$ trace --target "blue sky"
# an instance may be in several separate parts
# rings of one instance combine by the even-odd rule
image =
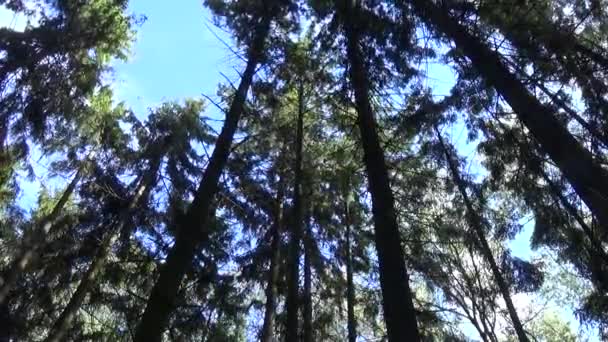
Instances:
[[[178,2],[167,1],[131,0],[129,9],[135,14],[143,14],[149,19],[138,30],[137,41],[132,50],[132,57],[128,63],[115,63],[114,87],[116,99],[125,102],[135,110],[139,115],[143,115],[148,107],[152,107],[168,100],[179,100],[189,97],[199,97],[203,94],[214,96],[218,82],[224,81],[222,73],[233,79],[235,75],[234,68],[239,68],[239,62],[213,33],[218,35],[229,44],[231,39],[221,31],[213,26],[211,15],[200,0],[182,0]]]

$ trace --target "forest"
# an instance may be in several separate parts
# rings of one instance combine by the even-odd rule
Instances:
[[[208,12],[211,25],[200,30],[214,30],[235,73],[210,86],[215,93],[167,100],[141,110],[118,98],[113,77],[117,63],[131,61],[139,31],[156,19],[134,11],[128,0],[0,0],[1,11],[26,20],[22,28],[0,20],[0,342],[19,341],[261,341],[311,342],[316,341],[417,341],[547,342],[608,341],[608,0],[197,0],[201,18]],[[182,56],[176,53],[165,65],[180,65]],[[200,65],[208,73],[219,74],[214,65]],[[166,26],[165,30],[177,38],[184,33]],[[179,84],[161,84],[168,91]]]

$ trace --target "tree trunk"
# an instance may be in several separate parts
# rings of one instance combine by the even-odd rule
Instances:
[[[608,229],[608,172],[594,161],[590,152],[584,148],[556,118],[552,110],[538,101],[501,61],[500,56],[468,32],[442,8],[430,1],[422,0],[403,0],[402,3],[410,3],[417,14],[428,24],[452,39],[489,83],[494,86],[515,112],[543,149],[556,164],[578,194],[601,224],[604,229]]]
[[[375,230],[375,238],[379,264],[379,271],[382,294],[384,315],[389,341],[393,342],[410,341],[420,341],[412,295],[409,285],[409,278],[405,265],[405,261],[394,206],[394,202],[383,150],[380,144],[375,119],[369,99],[369,81],[365,64],[359,47],[360,39],[359,29],[355,26],[358,22],[359,12],[347,7],[341,9],[345,34],[347,41],[347,56],[350,63],[349,72],[350,79],[355,95],[355,102],[358,114],[358,123],[364,155],[364,161],[368,177],[368,188],[372,198],[372,208]]]
[[[605,251],[600,240],[593,232],[590,226],[585,222],[583,218],[578,211],[574,206],[562,193],[556,184],[549,177],[542,169],[541,171],[541,176],[549,186],[553,194],[564,207],[570,216],[574,218],[590,241],[590,243],[601,257],[604,261],[604,262],[608,264],[608,256]]]
[[[304,320],[303,329],[303,342],[313,342],[312,312],[312,271],[311,267],[312,259],[311,252],[312,254],[312,233],[309,220],[309,223],[306,228],[306,233],[304,241],[304,303],[303,322]]]
[[[602,104],[600,108],[608,116],[608,103],[604,100],[603,96],[608,90],[603,82],[595,76],[596,72],[591,62],[597,63],[600,68],[606,68],[606,60],[592,50],[585,47],[580,40],[585,38],[578,37],[570,28],[560,27],[547,18],[540,18],[540,22],[535,21],[531,23],[524,20],[517,23],[505,23],[502,17],[493,15],[495,4],[489,4],[489,11],[481,11],[480,19],[487,19],[489,23],[497,28],[501,34],[513,44],[516,49],[531,49],[533,54],[542,55],[557,56],[557,58],[547,57],[554,59],[556,63],[561,65],[570,77],[574,79],[586,96],[591,95],[597,102]],[[523,25],[529,27],[525,34],[517,28]]]
[[[134,342],[147,342],[160,341],[168,321],[181,282],[186,272],[190,268],[198,246],[208,238],[207,225],[213,200],[217,192],[219,178],[227,161],[232,143],[245,102],[248,90],[250,86],[258,64],[263,54],[264,42],[270,28],[270,17],[265,17],[256,30],[254,40],[249,52],[247,65],[229,110],[212,154],[196,193],[195,197],[177,231],[178,233],[173,246],[167,256],[165,263],[160,270],[160,274],[150,295],[144,313],[135,333]]]
[[[83,162],[61,196],[59,200],[55,205],[51,213],[43,219],[39,227],[34,231],[30,231],[25,233],[23,244],[19,253],[13,262],[9,271],[6,279],[0,279],[1,286],[0,291],[0,303],[1,305],[11,289],[32,262],[38,258],[40,250],[46,241],[47,235],[56,222],[61,212],[83,176],[86,163]]]
[[[120,212],[119,217],[114,227],[110,227],[96,253],[92,262],[67,305],[62,312],[51,328],[45,342],[58,342],[63,340],[66,332],[91,289],[94,285],[98,275],[103,268],[111,248],[117,240],[121,232],[129,220],[132,213],[137,208],[149,197],[149,193],[156,180],[158,171],[162,160],[158,157],[152,164],[147,172],[141,179],[132,197],[128,206]]]
[[[467,210],[467,218],[470,225],[474,230],[480,243],[481,252],[486,261],[489,265],[504,300],[518,338],[520,342],[527,342],[528,339],[511,298],[509,288],[502,275],[501,271],[496,263],[491,249],[485,235],[482,218],[475,209],[466,191],[466,185],[461,177],[456,162],[451,155],[436,125],[434,128],[446,159],[446,162],[452,174],[453,180],[462,196]]]
[[[0,189],[5,187],[4,186],[12,180],[12,162],[11,158],[10,151],[7,141],[9,130],[9,115],[0,115]],[[4,93],[3,84],[0,78],[0,94]]]
[[[528,76],[522,68],[518,66],[511,62],[511,66],[515,68],[521,76],[527,77],[528,82],[531,82],[550,98],[555,105],[561,108],[577,122],[594,137],[601,141],[604,146],[608,148],[608,137],[598,129],[592,125],[583,118],[572,108],[567,104],[564,100],[560,99],[558,95],[552,92],[542,83]]]
[[[305,110],[304,105],[304,82],[300,81],[298,92],[298,110],[295,153],[296,155],[294,169],[293,219],[291,226],[291,237],[289,247],[289,254],[288,291],[286,301],[287,318],[286,337],[286,341],[296,341],[298,340],[299,274],[300,246],[301,237],[303,212],[302,203],[302,192],[301,188],[302,178],[303,130],[303,122]]]
[[[283,217],[283,203],[284,191],[283,181],[282,177],[279,181],[277,196],[277,203],[275,211],[274,223],[272,229],[272,234],[270,265],[268,273],[268,281],[266,289],[266,298],[264,319],[260,339],[261,342],[273,342],[274,321],[276,306],[276,284],[278,279],[280,256],[282,223]]]
[[[604,71],[608,71],[608,57],[599,52],[595,51],[591,48],[590,48],[579,42],[574,42],[573,48],[581,54],[589,58],[604,69]]]
[[[94,258],[92,263],[71,298],[69,302],[51,328],[48,337],[43,341],[48,342],[58,342],[64,340],[65,335],[77,312],[80,308],[95,281],[97,276],[103,267],[110,248],[117,237],[116,232],[110,232],[105,237]]]
[[[351,224],[350,211],[348,199],[348,196],[345,196],[345,213],[346,239],[346,261],[347,283],[347,320],[348,342],[356,342],[357,333],[356,330],[356,321],[354,309],[355,305],[355,292],[353,278],[351,247]]]

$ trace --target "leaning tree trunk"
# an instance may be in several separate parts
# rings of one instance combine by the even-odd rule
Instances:
[[[523,68],[514,63],[510,63],[522,77],[526,77],[526,81],[531,83],[549,97],[554,104],[565,111],[566,113],[593,136],[600,141],[604,147],[608,147],[608,137],[605,132],[601,132],[597,127],[588,122],[582,117],[562,99],[555,93],[551,91],[541,82],[526,74]]]
[[[594,61],[597,65],[601,66],[604,71],[608,71],[608,56],[604,55],[607,53],[604,49],[603,54],[590,48],[579,42],[575,42],[573,48],[581,54],[585,56]]]
[[[517,48],[532,49],[532,53],[541,55],[558,56],[558,58],[553,58],[556,63],[562,66],[567,73],[574,79],[581,89],[585,97],[590,96],[600,105],[594,108],[608,116],[608,102],[602,97],[608,90],[601,78],[596,77],[597,73],[592,62],[596,62],[602,69],[602,55],[595,52],[591,49],[586,48],[581,42],[581,38],[573,32],[565,32],[569,29],[557,25],[548,18],[535,17],[534,22],[530,22],[525,19],[514,23],[504,21],[502,17],[493,15],[495,4],[490,4],[490,12],[481,11],[480,18],[485,19],[492,25]],[[525,27],[527,24],[529,29],[524,32],[516,27]]]
[[[137,208],[149,197],[150,190],[154,185],[161,161],[159,157],[153,163],[144,177],[143,176],[132,197],[128,206],[120,212],[118,219],[113,227],[110,227],[106,233],[94,257],[92,262],[71,298],[69,302],[51,328],[45,342],[58,342],[63,340],[68,329],[90,290],[94,285],[98,275],[103,268],[111,248],[119,237],[121,232],[130,219],[132,213]]]
[[[286,301],[287,318],[286,337],[286,341],[298,341],[299,273],[300,245],[302,230],[303,211],[302,204],[302,192],[301,185],[302,181],[303,137],[304,133],[303,122],[305,110],[304,105],[304,82],[300,81],[298,92],[298,111],[296,137],[294,173],[293,208],[293,219],[291,223],[291,236],[289,245],[288,274],[288,289]]]
[[[577,193],[598,220],[604,230],[608,230],[608,172],[595,162],[590,152],[583,147],[557,119],[554,112],[531,94],[525,86],[502,62],[499,55],[486,46],[483,42],[469,33],[466,28],[451,17],[445,8],[440,7],[431,1],[423,0],[400,0],[402,4],[410,3],[416,14],[424,21],[453,40],[487,81],[494,86],[516,113],[518,117],[561,171]]]
[[[187,270],[191,267],[193,259],[200,244],[208,238],[207,226],[209,219],[211,205],[218,189],[218,181],[227,161],[232,143],[245,102],[248,90],[250,86],[258,64],[263,54],[264,43],[269,31],[271,18],[268,16],[263,18],[261,24],[257,27],[252,45],[249,52],[247,65],[229,110],[212,154],[196,193],[194,199],[177,231],[178,233],[173,246],[167,256],[165,264],[161,268],[160,274],[149,297],[145,310],[134,337],[134,342],[145,342],[160,341],[171,311],[182,280]]]
[[[97,276],[102,268],[110,247],[115,240],[116,234],[107,234],[97,252],[92,262],[76,290],[72,295],[69,302],[51,328],[48,337],[43,341],[48,342],[58,342],[64,340],[65,335],[88,293],[90,289],[93,285]]]
[[[283,178],[281,177],[278,187],[277,196],[277,201],[274,216],[274,223],[272,229],[272,241],[270,247],[270,265],[268,273],[267,287],[265,292],[266,296],[264,319],[260,337],[260,342],[272,342],[273,338],[274,324],[276,305],[276,284],[278,279],[280,256],[282,223],[283,217],[283,203],[284,191]]]
[[[603,288],[608,288],[608,279],[602,269],[602,265],[608,265],[608,256],[602,244],[601,238],[597,236],[596,232],[587,223],[581,215],[579,211],[564,195],[559,187],[541,167],[536,171],[542,179],[546,182],[552,194],[565,209],[567,213],[577,222],[584,234],[589,241],[590,246],[585,247],[593,260],[590,260],[589,266],[594,278],[600,283]],[[532,149],[529,142],[522,141],[518,141],[519,146],[522,151],[529,151]],[[581,239],[586,239],[574,226],[568,226],[571,233],[581,237]],[[540,161],[536,159],[535,164],[540,165]],[[534,154],[532,158],[537,158]],[[503,124],[500,125],[504,128]]]
[[[369,81],[364,60],[360,50],[360,33],[357,25],[360,12],[347,4],[345,8],[340,9],[343,17],[344,32],[347,40],[347,56],[350,63],[349,70],[350,79],[355,95],[355,103],[358,114],[358,123],[364,155],[364,161],[368,177],[368,188],[372,198],[372,208],[375,230],[375,238],[378,257],[383,309],[389,341],[420,341],[412,294],[409,285],[409,279],[405,264],[400,235],[397,223],[393,197],[383,150],[380,144],[376,124],[369,97]]]
[[[520,342],[528,342],[527,336],[518,315],[512,300],[508,286],[495,260],[484,231],[484,226],[482,218],[475,209],[471,200],[466,190],[466,185],[461,177],[456,163],[444,142],[440,132],[436,126],[434,128],[440,144],[445,156],[446,162],[449,168],[455,183],[464,201],[467,211],[467,220],[475,232],[479,241],[483,257],[490,266],[492,273],[504,300],[518,338]]]
[[[1,305],[11,289],[30,264],[39,256],[40,250],[46,241],[46,237],[51,229],[55,224],[70,197],[83,176],[86,163],[83,162],[57,202],[50,214],[43,219],[39,227],[33,231],[26,232],[24,238],[23,244],[19,253],[13,262],[9,271],[6,279],[0,279],[1,286],[0,289],[0,303]]]

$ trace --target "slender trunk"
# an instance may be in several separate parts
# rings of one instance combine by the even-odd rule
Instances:
[[[350,63],[349,74],[355,97],[355,102],[358,114],[358,123],[364,155],[364,161],[368,177],[368,188],[372,198],[372,208],[374,223],[376,248],[378,256],[380,280],[384,315],[389,341],[393,342],[402,341],[420,341],[415,311],[413,303],[413,296],[409,287],[409,278],[405,265],[405,260],[399,230],[397,223],[393,197],[383,150],[380,144],[374,115],[369,98],[369,81],[365,64],[360,49],[360,35],[359,28],[355,26],[359,22],[360,11],[349,8],[350,0],[342,10],[344,30],[347,41],[347,56]]]
[[[25,233],[23,244],[19,253],[13,262],[9,271],[6,279],[0,279],[1,286],[0,291],[0,303],[1,305],[11,289],[32,262],[38,258],[41,248],[46,241],[47,236],[52,227],[55,225],[58,218],[65,205],[73,193],[77,185],[83,176],[86,163],[83,162],[61,196],[59,200],[55,205],[51,213],[43,219],[39,227],[34,231],[30,231]]]
[[[213,307],[209,313],[206,319],[204,332],[203,333],[201,339],[202,342],[204,342],[208,341],[208,336],[210,335],[212,327],[212,319],[215,309],[215,307]]]
[[[346,262],[347,284],[347,320],[348,342],[356,342],[357,333],[356,330],[356,321],[354,309],[355,307],[355,292],[353,278],[351,247],[351,225],[350,210],[347,196],[346,195],[345,204],[346,245]]]
[[[606,60],[603,56],[588,48],[580,42],[580,38],[568,28],[557,26],[549,20],[531,23],[524,20],[517,23],[505,23],[502,17],[491,15],[496,10],[491,8],[489,13],[480,15],[482,19],[489,19],[489,23],[497,28],[516,48],[531,49],[533,54],[544,56],[561,65],[569,76],[573,78],[585,93],[594,97],[596,101],[603,104],[602,110],[606,113],[606,103],[602,96],[607,90],[605,84],[594,75],[598,72],[590,62],[596,62],[600,68],[607,67]],[[530,29],[525,34],[516,26],[528,25]],[[547,50],[548,55],[542,51]],[[487,7],[495,7],[491,4]],[[557,58],[551,58],[554,54]],[[514,35],[513,29],[517,31]]]
[[[288,291],[286,300],[287,322],[286,341],[297,341],[298,337],[299,275],[300,245],[303,213],[302,202],[302,191],[301,187],[302,177],[302,162],[304,131],[303,126],[303,122],[305,110],[304,105],[304,82],[300,81],[298,92],[298,110],[295,153],[296,153],[294,172],[293,216],[289,253]]]
[[[558,186],[547,174],[541,167],[537,171],[540,176],[547,184],[552,194],[561,204],[566,210],[569,215],[573,217],[578,224],[589,241],[591,246],[585,246],[585,247],[594,260],[590,260],[590,269],[595,278],[604,286],[608,289],[608,281],[601,268],[601,264],[608,264],[608,255],[602,245],[601,240],[594,231],[585,221],[577,209],[564,195]],[[528,142],[524,141],[516,141],[521,151],[530,151],[532,148]],[[580,231],[573,227],[569,229],[573,234],[580,235]],[[498,123],[503,129],[507,129],[504,124]],[[537,158],[534,154],[529,158]],[[540,159],[535,162],[540,165]]]
[[[552,92],[543,84],[539,82],[534,81],[535,86],[537,87],[551,99],[553,103],[561,108],[577,122],[585,129],[595,137],[602,142],[605,147],[608,147],[608,137],[603,133],[595,127],[589,123],[583,118],[572,108],[563,100],[559,98],[556,94]],[[518,68],[521,74],[526,75],[521,68]]]
[[[145,311],[135,333],[134,342],[147,342],[160,341],[172,310],[174,301],[185,273],[190,268],[198,246],[208,238],[207,225],[213,200],[217,191],[219,179],[228,158],[233,139],[256,68],[263,54],[264,42],[270,28],[270,18],[266,16],[256,30],[254,40],[249,52],[247,65],[227,115],[222,129],[194,199],[178,229],[178,233],[173,246],[169,252],[156,283],[149,297]]]
[[[589,58],[604,69],[604,71],[608,71],[608,57],[590,48],[579,42],[575,42],[573,46],[574,49],[583,55],[587,56]]]
[[[277,196],[277,204],[275,209],[274,222],[272,229],[272,235],[270,265],[268,273],[268,281],[266,289],[266,298],[264,319],[260,339],[261,342],[269,342],[273,341],[274,322],[276,305],[276,284],[278,279],[280,256],[280,245],[283,215],[283,203],[284,191],[283,181],[282,177],[279,181]]]
[[[312,259],[311,253],[312,243],[312,234],[310,225],[310,221],[306,228],[306,233],[304,241],[304,305],[303,322],[304,320],[303,329],[303,342],[313,342],[312,312],[312,271],[311,267]]]
[[[489,341],[487,335],[477,321],[477,320],[469,318],[469,320],[473,325],[477,331],[483,342],[487,342]]]
[[[0,115],[0,189],[4,187],[7,183],[11,181],[12,177],[11,157],[7,141],[9,128],[9,116],[5,114],[6,115]],[[2,83],[0,78],[0,94],[4,93],[3,92]]]
[[[471,200],[466,191],[466,185],[461,177],[457,165],[444,142],[440,132],[436,126],[434,128],[441,146],[445,155],[446,161],[451,172],[453,179],[463,198],[467,211],[467,218],[471,226],[474,230],[480,243],[481,251],[483,256],[488,263],[504,300],[518,338],[520,342],[527,342],[528,338],[523,327],[511,298],[509,288],[502,275],[501,271],[496,263],[491,249],[485,235],[483,224],[483,220],[475,209]]]
[[[275,232],[273,232],[273,240],[271,244],[272,251],[270,267],[268,274],[268,281],[265,293],[266,295],[265,312],[260,341],[263,342],[269,342],[273,341],[274,320],[276,305],[276,283],[278,279],[278,263],[280,259],[279,244],[280,235],[278,233],[278,229],[275,228]]]
[[[161,160],[158,158],[153,163],[144,177],[142,177],[139,185],[135,191],[128,206],[120,212],[119,217],[115,225],[109,228],[104,237],[90,265],[69,302],[51,328],[45,342],[58,342],[63,340],[66,332],[91,289],[94,285],[98,275],[103,268],[111,248],[119,237],[120,233],[128,222],[133,211],[143,203],[141,202],[148,198],[149,192],[155,182]]]
[[[94,283],[97,276],[103,267],[110,248],[114,241],[116,240],[117,234],[107,234],[105,237],[85,275],[79,284],[76,290],[71,297],[69,302],[51,328],[48,337],[43,341],[48,342],[58,342],[63,340],[68,329]]]
[[[428,24],[434,27],[455,41],[456,45],[470,58],[473,64],[489,83],[493,85],[514,110],[520,119],[543,149],[556,164],[580,197],[598,219],[604,230],[608,225],[608,172],[594,161],[590,152],[583,147],[557,119],[551,109],[538,101],[502,62],[499,55],[473,36],[461,25],[448,14],[445,8],[440,7],[431,1],[421,0],[401,0],[402,3],[410,3],[417,14]]]

